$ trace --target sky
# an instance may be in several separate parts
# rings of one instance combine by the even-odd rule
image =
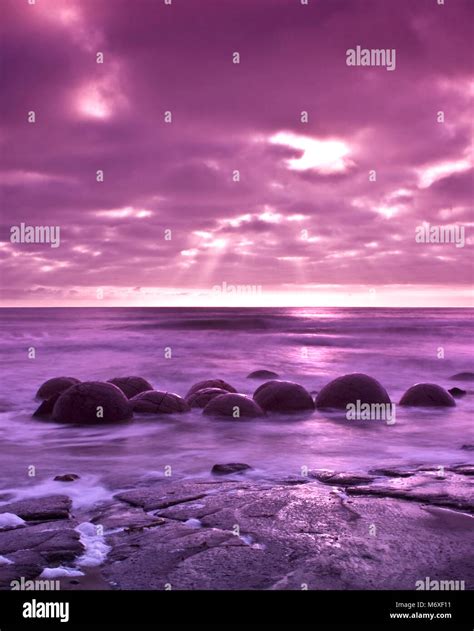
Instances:
[[[473,257],[472,100],[474,91],[473,36],[474,1],[466,0],[332,0],[173,0],[48,0],[1,0],[1,211],[0,242],[2,299],[5,306],[352,306],[472,306]],[[355,48],[392,51],[394,65],[348,65],[348,51]],[[11,236],[21,225],[59,230],[60,243],[28,243]],[[440,227],[457,228],[458,242],[435,243]],[[416,241],[417,229],[425,234],[424,242]]]

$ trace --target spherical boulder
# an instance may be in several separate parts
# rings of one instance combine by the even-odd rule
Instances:
[[[33,412],[33,417],[46,417],[50,416],[54,408],[56,402],[62,393],[56,393],[47,399],[43,400],[37,409]]]
[[[44,400],[48,399],[56,394],[60,394],[73,385],[80,383],[78,379],[70,377],[56,377],[48,380],[41,385],[36,394],[36,398]]]
[[[141,377],[134,376],[130,376],[126,377],[116,377],[107,381],[117,386],[125,395],[129,400],[133,397],[142,392],[147,391],[153,390],[153,387],[148,381]]]
[[[206,406],[203,411],[203,415],[229,418],[237,420],[241,418],[252,418],[264,416],[264,412],[256,402],[246,395],[231,393],[227,393],[218,396],[212,399]]]
[[[210,401],[217,396],[229,393],[225,390],[220,388],[204,388],[193,393],[187,397],[186,396],[186,401],[190,407],[199,408],[204,408],[207,404]]]
[[[433,407],[452,407],[457,404],[451,394],[439,385],[427,383],[419,383],[409,388],[402,397],[399,403],[400,406]]]
[[[187,412],[190,408],[186,401],[176,394],[162,391],[149,390],[138,394],[129,400],[133,408],[134,412],[148,414],[167,414]]]
[[[391,404],[390,396],[379,382],[373,378],[367,375],[359,373],[352,373],[337,378],[325,385],[317,395],[315,403],[317,408],[326,408],[345,409],[348,404],[356,404],[357,402],[371,404]]]
[[[457,374],[451,376],[450,378],[453,379],[465,381],[474,381],[474,372],[466,371],[465,372],[455,373]]]
[[[133,416],[131,405],[121,390],[113,384],[104,382],[84,382],[72,386],[62,393],[55,403],[52,414],[53,420],[68,423],[98,424],[128,420]]]
[[[302,386],[293,382],[287,381],[272,380],[260,386],[255,392],[253,396],[254,400],[259,404],[262,409],[266,411],[288,413],[314,410],[314,402],[308,391]]]
[[[467,391],[459,388],[457,387],[455,387],[448,389],[448,391],[454,398],[460,398],[466,395],[467,393]]]
[[[276,373],[268,370],[262,369],[263,370],[258,370],[251,372],[248,376],[247,374],[247,378],[254,379],[276,379],[280,376]]]
[[[193,385],[186,394],[185,398],[187,398],[196,391],[201,390],[207,388],[219,388],[231,393],[235,393],[237,392],[235,388],[221,379],[213,379],[201,381]]]

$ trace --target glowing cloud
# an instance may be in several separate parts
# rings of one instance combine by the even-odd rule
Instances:
[[[350,151],[348,145],[342,141],[338,140],[319,140],[305,136],[299,135],[289,132],[280,132],[270,137],[271,144],[278,144],[302,151],[302,155],[298,158],[291,158],[286,160],[286,164],[290,170],[296,170],[301,171],[314,169],[323,174],[329,174],[343,172],[347,170],[352,163],[347,157]]]

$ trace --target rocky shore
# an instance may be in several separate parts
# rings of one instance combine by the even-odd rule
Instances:
[[[0,589],[11,589],[14,580],[58,579],[62,589],[372,589],[414,589],[418,580],[465,580],[465,589],[474,589],[474,521],[473,466],[465,463],[443,470],[418,465],[411,468],[388,467],[363,473],[309,470],[307,475],[274,481],[256,481],[247,477],[241,462],[236,467],[221,465],[220,474],[192,481],[168,479],[131,485],[90,510],[75,510],[67,494],[13,502],[0,506]]]

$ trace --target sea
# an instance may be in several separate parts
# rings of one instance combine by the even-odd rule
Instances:
[[[364,472],[381,466],[420,465],[443,467],[472,461],[473,426],[474,382],[457,382],[450,377],[456,373],[473,370],[473,309],[301,308],[106,308],[3,308],[0,312],[3,333],[0,350],[2,363],[0,410],[0,502],[67,492],[76,507],[87,508],[108,499],[122,489],[160,479],[211,479],[213,464],[239,462],[253,467],[244,475],[252,479],[279,480],[298,478],[304,470],[320,468],[349,472]],[[136,417],[131,422],[98,426],[67,425],[31,417],[39,403],[34,396],[42,382],[56,376],[72,376],[84,381],[134,375],[145,377],[157,389],[184,395],[193,384],[204,379],[222,378],[242,393],[251,395],[262,382],[247,378],[249,373],[260,368],[277,372],[282,379],[298,382],[314,395],[333,378],[350,373],[364,373],[378,379],[396,404],[406,389],[418,382],[436,383],[446,388],[457,386],[469,391],[453,408],[396,408],[396,422],[390,425],[382,421],[351,422],[316,411],[308,416],[276,414],[249,420],[218,420],[204,416],[199,408],[184,414]],[[73,483],[54,481],[56,474],[75,473],[81,477]]]

